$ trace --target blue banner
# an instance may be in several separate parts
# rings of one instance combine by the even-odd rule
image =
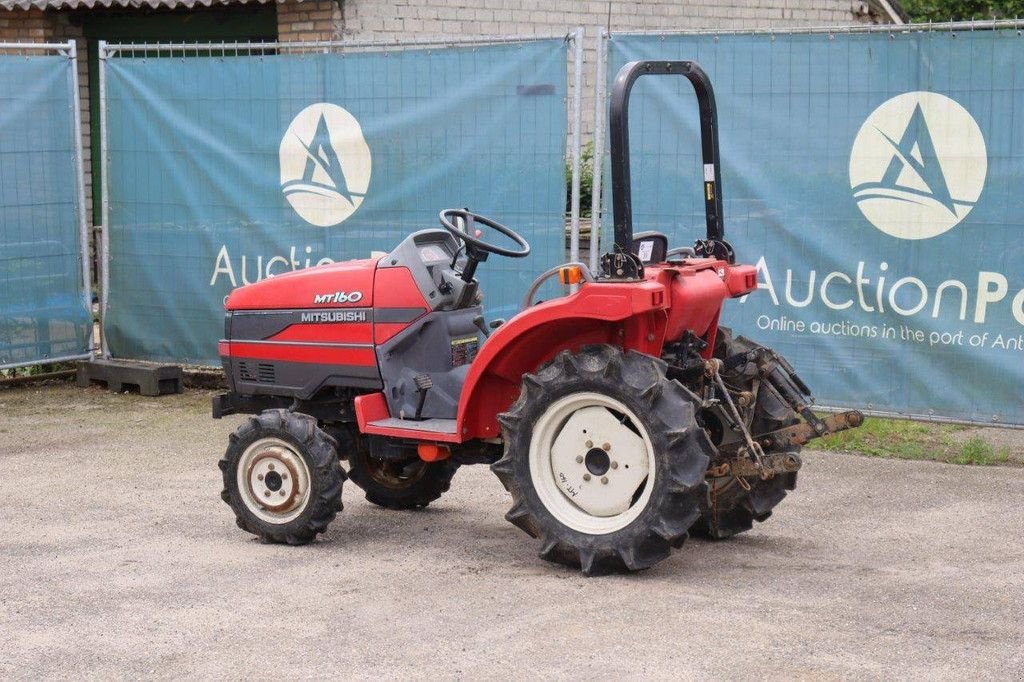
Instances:
[[[911,415],[1024,425],[1024,240],[1020,239],[1024,209],[1024,83],[1013,78],[1024,55],[1024,44],[1016,31],[976,31],[956,34],[937,32],[856,34],[612,36],[609,54],[610,80],[624,63],[635,59],[696,60],[709,73],[717,94],[726,236],[742,261],[758,265],[760,292],[726,305],[724,323],[788,356],[823,404]],[[664,231],[676,246],[703,236],[704,212],[697,107],[690,84],[682,78],[645,78],[636,85],[630,111],[634,228]]]
[[[512,227],[530,240],[532,255],[524,261],[493,257],[478,269],[488,316],[510,317],[535,275],[565,259],[566,45],[559,39],[514,44],[354,53],[207,58],[116,58],[106,59],[110,234],[110,295],[105,331],[114,356],[166,361],[215,363],[222,330],[222,300],[232,288],[284,272],[389,250],[414,230],[437,227],[437,215],[442,208],[466,207]]]
[[[78,148],[74,125],[74,108],[78,99],[72,87],[73,61],[65,56],[28,56],[0,55],[0,366],[30,364],[83,355],[89,351],[92,322],[84,285],[75,153]]]

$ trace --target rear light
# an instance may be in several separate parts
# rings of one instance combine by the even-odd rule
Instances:
[[[561,283],[566,285],[577,284],[583,281],[583,276],[582,269],[578,266],[567,266],[560,268],[559,275]]]
[[[743,265],[738,266],[732,266],[727,270],[725,280],[731,297],[736,297],[746,295],[757,289],[757,272],[755,266]]]

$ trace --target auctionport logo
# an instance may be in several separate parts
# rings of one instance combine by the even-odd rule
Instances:
[[[934,92],[917,91],[902,94],[887,100],[872,112],[860,129],[853,143],[849,167],[851,189],[862,213],[876,228],[893,237],[911,240],[927,239],[945,233],[963,220],[974,207],[982,192],[987,172],[987,156],[984,138],[975,120],[965,108],[951,98]]]
[[[290,205],[303,220],[315,226],[326,227],[340,224],[356,212],[364,200],[369,186],[372,168],[371,154],[358,121],[344,108],[330,103],[316,103],[304,109],[292,120],[280,144],[280,177],[282,190]]]

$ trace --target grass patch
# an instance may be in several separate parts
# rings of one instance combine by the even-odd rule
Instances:
[[[957,439],[956,434],[971,428],[963,425],[926,423],[902,420],[868,417],[860,428],[849,430],[821,439],[811,446],[829,450],[842,451],[877,457],[916,460],[930,460],[967,465],[994,465],[1011,463],[1009,448],[997,448],[980,436],[974,436],[965,440]]]
[[[1009,462],[1009,448],[1002,448],[997,452],[993,446],[982,438],[975,436],[960,444],[960,449],[954,461],[959,464],[970,465],[981,465],[1004,464]]]

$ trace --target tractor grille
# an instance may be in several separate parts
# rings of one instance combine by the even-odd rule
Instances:
[[[275,366],[270,363],[261,363],[246,361],[239,361],[239,370],[240,378],[244,381],[268,384],[272,384],[276,383],[276,377]]]

